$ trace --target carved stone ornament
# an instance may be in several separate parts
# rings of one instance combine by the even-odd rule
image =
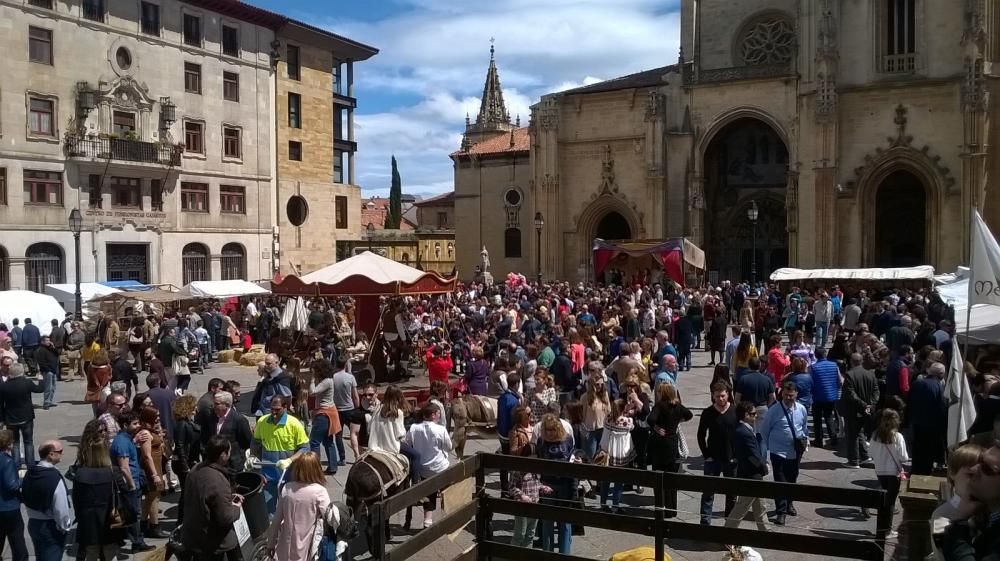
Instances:
[[[101,99],[117,108],[150,111],[155,101],[148,93],[148,88],[131,77],[125,76],[116,80],[106,89],[102,88]]]
[[[753,80],[788,77],[793,74],[790,62],[779,64],[748,66],[713,69],[700,69],[696,75],[692,64],[687,64],[684,69],[684,85],[690,85],[747,80]]]
[[[785,205],[787,214],[786,223],[786,228],[789,233],[793,233],[797,231],[798,221],[798,202],[799,180],[799,174],[797,166],[789,166],[787,172],[786,198]]]
[[[973,59],[966,59],[965,64],[965,78],[962,83],[961,96],[963,109],[969,112],[987,112],[989,104],[989,93],[986,86],[984,72],[984,60],[980,57]]]
[[[791,62],[795,46],[795,34],[791,23],[783,18],[775,18],[758,21],[745,31],[741,40],[740,51],[741,57],[744,63],[751,66],[783,64],[787,64]]]
[[[615,179],[614,161],[612,149],[610,145],[603,146],[604,154],[602,161],[602,173],[599,193],[603,194],[618,193],[618,188]]]
[[[648,95],[647,100],[645,114],[645,120],[647,122],[656,120],[662,117],[664,113],[663,109],[664,97],[655,90],[651,90]]]
[[[823,58],[833,60],[838,57],[837,34],[837,24],[832,0],[821,0],[820,5],[820,19],[818,29],[817,54],[817,58]]]
[[[821,123],[826,122],[835,112],[838,99],[836,88],[836,83],[834,73],[817,73],[816,109],[816,120]]]
[[[553,98],[543,98],[538,105],[538,124],[542,130],[554,130],[558,128],[559,113],[559,109],[557,100]]]
[[[694,211],[703,210],[705,205],[704,203],[703,180],[701,177],[692,177],[689,184],[690,185],[688,199],[688,210]]]
[[[861,179],[869,175],[869,173],[889,161],[896,159],[922,160],[938,174],[948,194],[955,194],[957,190],[957,183],[949,168],[941,164],[941,155],[932,154],[928,145],[917,148],[912,145],[913,137],[907,133],[908,115],[907,108],[900,104],[896,107],[894,122],[896,126],[896,135],[887,137],[888,148],[877,147],[873,154],[869,154],[864,157],[864,164],[854,169],[854,179],[850,180],[838,194],[839,198],[850,198],[855,196]]]
[[[542,179],[541,184],[543,191],[548,192],[552,192],[557,190],[559,186],[559,175],[557,174],[551,175],[546,173]]]

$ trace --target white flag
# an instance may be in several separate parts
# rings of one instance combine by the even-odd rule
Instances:
[[[949,403],[948,414],[948,421],[947,444],[949,448],[967,439],[968,428],[973,424],[976,414],[972,390],[964,373],[964,362],[957,341],[952,339],[953,353],[950,369],[945,388],[945,396]]]
[[[1000,246],[982,219],[978,211],[974,209],[972,221],[969,296],[969,305],[982,304],[1000,305]]]

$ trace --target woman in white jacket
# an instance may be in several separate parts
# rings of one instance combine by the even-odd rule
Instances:
[[[897,411],[889,409],[883,409],[880,415],[879,424],[869,444],[869,452],[875,464],[875,471],[880,485],[886,491],[888,504],[894,509],[902,480],[907,478],[905,464],[910,461],[904,437],[899,431],[901,420]],[[892,515],[890,514],[888,538],[893,538],[897,536],[897,532],[892,530]]]

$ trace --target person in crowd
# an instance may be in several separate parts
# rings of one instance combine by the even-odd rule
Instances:
[[[332,378],[334,387],[334,401],[340,420],[342,430],[336,434],[335,440],[339,461],[338,466],[346,465],[346,452],[343,433],[348,432],[351,448],[354,454],[355,461],[360,457],[361,453],[358,436],[361,426],[366,423],[363,410],[360,409],[360,399],[356,377],[351,373],[347,371],[348,358],[345,353],[338,353],[334,358],[334,365],[336,372]]]
[[[733,452],[733,442],[734,434],[739,425],[736,415],[736,409],[729,400],[729,387],[721,382],[716,382],[711,388],[712,405],[702,411],[697,432],[698,445],[704,460],[703,473],[708,476],[736,477],[736,459]],[[706,492],[701,495],[701,524],[710,525],[714,506],[714,494]],[[728,516],[735,506],[736,496],[727,494],[725,498],[725,515]]]
[[[450,389],[447,383],[437,380],[431,383],[428,402],[437,406],[441,413],[438,418],[437,422],[447,430],[449,426],[447,417],[445,404],[448,400],[448,396]]]
[[[166,484],[162,466],[165,442],[163,437],[159,411],[154,407],[145,407],[137,411],[140,424],[140,429],[135,438],[139,447],[140,465],[143,471],[143,480],[146,484],[143,489],[144,496],[140,521],[141,528],[147,538],[161,539],[166,538],[169,534],[159,529],[159,498],[166,488]]]
[[[206,445],[210,438],[217,435],[227,439],[231,444],[231,449],[227,455],[228,469],[234,472],[243,471],[246,464],[246,453],[253,445],[254,434],[247,419],[234,408],[233,397],[229,392],[219,391],[213,397],[213,406],[212,413],[206,417],[199,424],[202,443]]]
[[[540,368],[535,371],[535,385],[531,394],[528,398],[528,405],[530,408],[532,423],[537,423],[546,412],[548,404],[559,401],[552,376],[544,369]]]
[[[112,391],[104,401],[104,410],[97,418],[103,427],[103,432],[110,449],[111,444],[121,429],[118,420],[118,416],[128,409],[128,402],[123,393]]]
[[[421,460],[419,472],[421,478],[425,479],[445,471],[449,466],[448,454],[452,451],[453,445],[447,430],[436,422],[441,413],[436,405],[428,404],[421,409],[422,421],[411,426],[405,438],[405,442],[412,447]],[[437,501],[437,493],[428,497],[424,505],[424,528],[430,527],[433,523],[433,514],[436,509]]]
[[[537,442],[537,456],[542,459],[566,462],[575,461],[572,433],[567,432],[563,424],[555,414],[546,414],[539,423],[541,428]],[[540,503],[558,506],[562,506],[576,499],[577,482],[574,478],[558,475],[543,474],[540,479],[543,489],[550,492],[540,494]],[[540,524],[541,532],[541,548],[547,551],[553,551],[555,546],[554,534],[558,530],[558,552],[564,554],[570,554],[572,546],[572,530],[569,522],[560,521],[542,520]]]
[[[678,380],[678,367],[676,357],[670,354],[666,354],[661,357],[660,367],[656,374],[654,381],[654,388],[664,383],[676,385]]]
[[[713,314],[715,314],[708,325],[707,340],[710,361],[707,366],[717,366],[716,355],[719,354],[718,363],[730,364],[727,357],[724,361],[724,356],[729,354],[726,342],[726,328],[728,324],[725,310],[721,310],[715,311],[713,305]],[[706,312],[705,319],[709,322],[708,313],[708,308],[706,304]]]
[[[177,476],[182,492],[184,487],[187,476],[200,459],[201,451],[201,427],[195,423],[196,409],[196,401],[193,395],[187,394],[176,399],[172,405],[173,432],[172,451],[170,463],[173,473]],[[183,508],[183,499],[180,500],[179,508]],[[179,512],[178,519],[183,518]]]
[[[98,362],[108,364],[109,357],[111,365],[108,373],[109,375],[106,383],[113,381],[123,382],[126,387],[126,395],[130,397],[135,393],[139,392],[138,376],[135,369],[124,353],[113,351],[109,352],[99,351],[91,362],[91,367]],[[93,379],[90,375],[91,368],[88,368],[88,392],[92,386],[103,388],[100,384],[104,379],[104,372],[97,372]],[[152,361],[156,358],[152,357],[146,362],[150,369],[150,373],[155,373]],[[104,352],[104,357],[100,354]]]
[[[281,395],[273,395],[271,403],[270,414],[259,419],[255,427],[253,451],[262,462],[261,472],[267,480],[265,491],[268,504],[269,514],[274,512],[278,497],[278,485],[284,471],[289,464],[309,450],[309,440],[302,422],[288,413],[289,398]]]
[[[127,482],[121,470],[112,465],[108,442],[102,432],[105,428],[98,420],[91,420],[85,429],[79,447],[71,498],[77,524],[75,537],[78,550],[82,550],[86,561],[111,561],[115,559],[124,536],[124,529],[115,526],[111,515],[112,509],[127,491]],[[119,516],[124,511],[118,509]]]
[[[691,355],[692,349],[695,339],[694,325],[683,308],[677,311],[677,319],[674,323],[674,341],[678,356],[679,370],[690,370],[691,366]]]
[[[913,348],[908,344],[900,344],[895,355],[889,362],[886,374],[886,396],[899,396],[905,400],[907,399],[910,389],[911,376],[910,371],[914,356]],[[892,347],[888,345],[889,341],[885,341],[889,347],[891,352]]]
[[[650,428],[650,439],[648,443],[647,454],[654,470],[678,473],[680,469],[680,454],[681,446],[680,423],[690,421],[694,414],[682,404],[676,388],[671,384],[659,384],[655,390],[657,399],[646,420]],[[667,490],[665,500],[665,517],[670,518],[677,516],[677,503],[676,490]]]
[[[815,343],[817,350],[825,348],[830,332],[831,323],[834,317],[834,307],[832,302],[828,293],[825,290],[820,292],[819,298],[814,302],[813,307],[815,338]]]
[[[744,370],[748,369],[751,360],[758,359],[758,351],[756,345],[754,345],[752,334],[746,330],[740,332],[738,343],[732,357],[730,364],[730,370],[734,375],[734,379],[738,380],[743,374]]]
[[[611,407],[604,424],[599,448],[607,457],[607,465],[614,467],[627,467],[632,465],[636,455],[636,451],[632,441],[631,433],[634,427],[634,420],[628,411],[629,403],[622,398],[611,402]],[[615,512],[620,514],[624,512],[620,507],[623,483],[617,481],[613,483],[606,481],[600,481],[602,509],[609,511],[613,508]],[[608,506],[609,496],[612,504]]]
[[[606,381],[602,366],[599,362],[592,362],[588,367],[588,376],[586,388],[586,392],[581,399],[583,403],[583,420],[582,427],[584,434],[582,449],[586,458],[592,461],[597,454],[607,419],[611,412],[611,396]]]
[[[842,400],[846,422],[847,458],[847,468],[859,468],[861,463],[870,460],[866,443],[873,429],[873,415],[880,398],[879,386],[874,371],[864,368],[862,354],[853,352],[850,356],[850,369],[844,374]],[[849,304],[846,313],[851,309]]]
[[[472,348],[472,361],[463,378],[468,392],[473,395],[487,395],[489,386],[490,366],[489,362],[485,358],[484,350],[480,345]]]
[[[915,380],[909,392],[908,406],[910,411],[917,412],[908,418],[914,435],[918,436],[912,444],[913,462],[913,473],[917,475],[931,475],[936,464],[943,467],[947,445],[947,429],[949,424],[948,403],[944,390],[944,379],[946,371],[944,364],[934,362],[927,369],[926,374]]]
[[[269,558],[285,561],[312,561],[319,557],[319,546],[325,531],[325,523],[327,512],[331,505],[330,497],[325,485],[326,481],[319,455],[313,452],[306,452],[291,462],[289,469],[291,476],[281,490],[271,528],[269,528],[267,546]]]
[[[813,379],[808,371],[807,360],[802,357],[794,357],[791,363],[791,372],[785,379],[793,382],[796,386],[798,402],[806,409],[807,413],[811,412],[813,401]]]
[[[33,438],[35,414],[31,394],[44,392],[45,385],[35,380],[25,377],[25,367],[20,364],[13,364],[10,369],[7,381],[0,385],[0,413],[2,413],[3,425],[13,433],[13,457],[17,466],[22,465],[22,459],[25,466],[30,467],[35,464],[35,453]],[[23,444],[24,450],[23,457],[20,449]]]
[[[85,373],[83,369],[82,351],[86,343],[86,335],[79,322],[74,321],[70,325],[70,331],[67,336],[65,342],[65,353],[68,360],[68,367],[67,372],[70,380],[75,377],[85,378]]]
[[[140,432],[141,427],[138,415],[133,412],[124,412],[117,417],[120,429],[111,443],[110,453],[113,464],[117,466],[125,478],[128,485],[127,499],[133,512],[137,515],[135,521],[126,528],[127,533],[132,545],[133,554],[151,550],[153,547],[145,543],[143,534],[140,529],[139,513],[141,513],[141,500],[145,482],[144,473],[140,465],[140,453],[135,441]],[[146,439],[152,437],[148,433],[143,435]]]
[[[451,346],[447,343],[440,343],[432,346],[427,352],[425,359],[427,367],[428,382],[432,383],[437,380],[441,380],[448,384],[450,371],[454,368],[454,364],[451,354]]]
[[[58,440],[48,440],[38,448],[39,462],[29,467],[21,484],[21,499],[26,508],[28,533],[34,546],[35,559],[39,561],[62,561],[68,534],[72,526],[73,518],[70,508],[67,486],[61,474],[55,466],[61,461],[64,450],[64,444]]]
[[[166,367],[168,375],[168,387],[175,390],[182,389],[184,381],[189,380],[190,374],[186,375],[182,372],[189,372],[187,365],[188,357],[184,349],[178,341],[178,332],[176,328],[167,328],[165,324],[161,329],[162,336],[158,345],[156,354]],[[186,376],[179,381],[177,376]]]
[[[312,423],[309,436],[311,451],[319,455],[321,445],[327,456],[327,468],[324,474],[335,475],[340,462],[340,458],[335,445],[335,435],[341,433],[342,429],[339,413],[336,406],[334,377],[336,373],[332,365],[329,361],[322,359],[313,361],[310,366],[313,376],[310,386],[310,395],[316,400],[316,406],[312,412]]]
[[[372,449],[403,453],[409,459],[411,482],[416,483],[419,479],[420,457],[414,448],[405,442],[406,430],[404,419],[408,410],[408,405],[402,392],[396,385],[390,385],[386,389],[382,400],[371,413],[371,418],[368,424],[368,447]]]
[[[54,405],[55,398],[56,382],[60,370],[59,359],[59,352],[54,346],[49,336],[41,336],[39,344],[35,349],[32,355],[38,371],[41,375],[44,382],[43,403],[43,409],[47,410]],[[29,323],[26,327],[32,326]]]
[[[748,401],[754,404],[758,413],[756,421],[761,422],[768,407],[775,402],[775,382],[769,375],[760,372],[760,359],[754,356],[748,363],[744,374],[736,379],[734,390],[734,398],[736,402]]]
[[[226,468],[230,463],[230,441],[222,436],[214,435],[207,440],[203,452],[203,461],[194,468],[188,476],[183,497],[185,517],[180,536],[181,543],[194,560],[225,559],[239,547],[234,525],[240,517],[243,499],[241,495],[233,493]]]
[[[96,418],[98,414],[100,404],[104,399],[105,391],[112,379],[112,368],[109,364],[109,359],[107,351],[101,349],[93,357],[87,369],[86,376],[87,383],[84,397],[84,401],[91,404],[92,410]]]
[[[758,431],[762,436],[762,451],[769,456],[773,469],[775,481],[793,483],[797,482],[800,462],[808,446],[807,414],[805,409],[797,400],[797,391],[794,382],[786,380],[781,388],[782,400],[768,409]],[[787,516],[797,516],[797,511],[792,501],[786,498],[776,498],[775,523],[784,526]]]
[[[526,407],[522,406],[515,410],[514,415],[516,425],[510,434],[511,448],[511,454],[520,457],[530,457],[534,455],[535,449],[533,435],[531,429],[531,413]],[[541,485],[539,475],[531,472],[511,472],[510,477],[510,496],[512,500],[528,503],[538,503],[540,494],[543,490],[551,494],[551,488]],[[538,519],[522,516],[515,516],[511,540],[510,544],[519,547],[531,547]]]
[[[21,484],[16,463],[12,453],[13,447],[13,434],[10,430],[0,429],[0,554],[4,553],[3,548],[5,541],[10,547],[11,561],[28,561],[28,555],[24,535],[24,523],[21,511]]]
[[[750,402],[740,402],[735,405],[735,415],[739,423],[733,435],[733,452],[736,464],[735,476],[742,479],[761,480],[768,472],[766,457],[761,445],[761,436],[755,433],[754,425],[757,410]],[[738,527],[748,512],[753,511],[753,517],[758,529],[764,532],[767,528],[765,522],[765,513],[760,497],[740,496],[727,516],[725,526],[731,528]]]
[[[906,464],[910,459],[908,455],[905,439],[900,431],[901,421],[899,414],[892,410],[886,410],[881,413],[878,426],[869,445],[869,450],[875,465],[875,471],[879,484],[886,492],[886,504],[889,505],[890,511],[894,510],[900,487],[900,481],[907,478],[906,471]],[[886,539],[894,539],[897,535],[892,528],[891,511],[888,528],[878,528],[890,531]]]
[[[944,557],[934,537],[945,530],[950,523],[958,518],[969,504],[979,505],[971,494],[970,486],[973,471],[979,463],[985,449],[973,441],[959,446],[949,454],[947,478],[951,486],[952,496],[937,507],[931,516],[931,543],[936,561],[944,561]]]
[[[825,423],[830,447],[835,450],[839,447],[839,441],[837,427],[834,422],[834,418],[840,391],[840,371],[836,363],[827,359],[827,350],[821,346],[815,350],[816,362],[809,368],[813,383],[813,400],[812,409],[814,436],[812,445],[817,448],[824,447],[823,428]]]
[[[812,365],[816,360],[814,347],[805,341],[805,333],[801,330],[795,330],[791,335],[788,349],[788,353],[791,358],[800,358],[805,361],[807,367]]]
[[[195,421],[200,425],[204,424],[213,411],[215,394],[220,391],[222,391],[225,384],[224,380],[220,378],[211,378],[208,383],[206,392],[198,398]]]
[[[25,318],[23,327],[20,338],[21,351],[18,353],[23,359],[28,368],[30,374],[34,375],[39,372],[35,352],[41,344],[42,336],[37,326],[33,324],[31,318]]]
[[[788,373],[791,362],[791,358],[785,349],[781,349],[781,335],[775,334],[768,339],[768,345],[770,348],[767,352],[767,371],[774,380],[777,387],[779,387],[784,376]]]

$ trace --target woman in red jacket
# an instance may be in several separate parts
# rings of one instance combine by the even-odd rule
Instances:
[[[441,381],[447,384],[449,380],[449,375],[453,367],[453,362],[451,358],[451,351],[450,346],[446,343],[433,345],[428,351],[426,355],[426,362],[429,381],[432,385],[435,381]]]

